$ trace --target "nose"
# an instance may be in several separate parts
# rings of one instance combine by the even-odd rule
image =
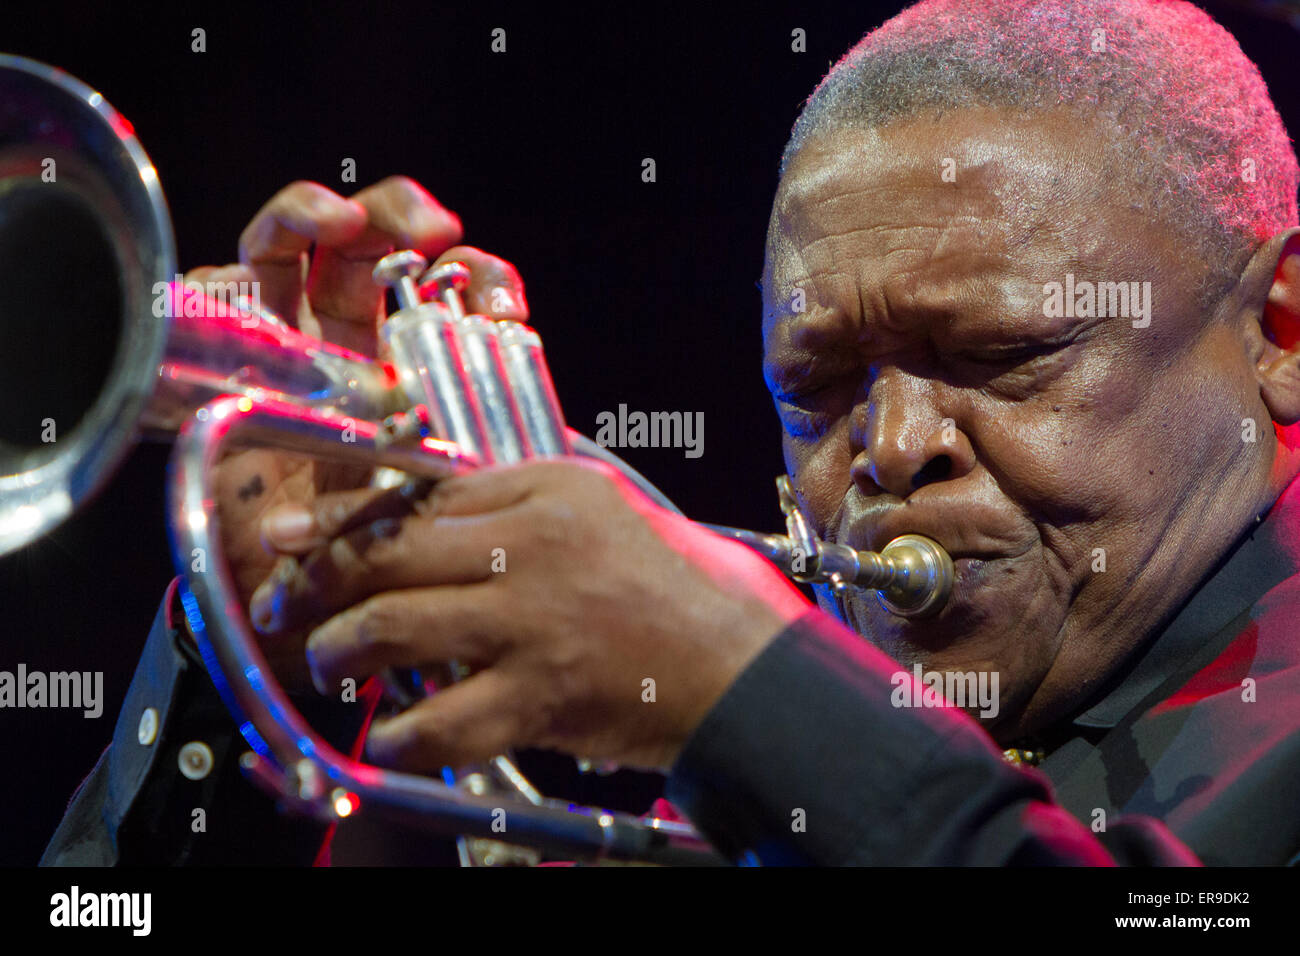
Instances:
[[[969,439],[952,418],[945,416],[936,401],[937,383],[893,368],[879,372],[864,401],[852,411],[850,438],[854,454],[851,470],[852,481],[866,495],[887,493],[903,499],[920,488],[933,483],[957,479],[971,472],[975,466],[975,455]]]

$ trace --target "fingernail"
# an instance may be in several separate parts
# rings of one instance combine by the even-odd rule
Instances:
[[[292,543],[308,537],[312,534],[315,526],[314,517],[308,509],[297,507],[279,507],[269,513],[263,523],[264,535],[280,543]]]
[[[287,584],[296,572],[298,564],[294,558],[282,558],[276,564],[268,578],[256,589],[251,598],[249,614],[255,629],[264,634],[271,634],[279,631],[283,627],[284,608]]]
[[[330,620],[314,629],[309,633],[306,644],[306,649],[310,658],[313,652],[319,651],[322,644],[328,644],[335,639],[338,627],[335,623],[335,619],[331,618]]]
[[[394,732],[394,726],[403,718],[399,717],[375,718],[366,736],[364,748],[367,757],[376,763],[383,765],[392,763],[397,756],[395,747],[397,738]]]
[[[268,634],[279,628],[278,616],[276,612],[278,587],[275,582],[269,580],[258,587],[252,597],[250,604],[250,617],[255,629],[264,634]]]

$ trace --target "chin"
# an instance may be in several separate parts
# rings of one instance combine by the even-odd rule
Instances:
[[[829,606],[824,591],[819,588],[819,599],[823,608],[838,616],[851,628],[891,654],[894,646],[912,646],[920,653],[931,656],[944,651],[954,651],[973,644],[987,644],[981,637],[995,632],[1005,637],[1007,629],[1023,630],[1034,589],[1025,587],[1029,580],[1005,562],[965,558],[954,561],[954,585],[948,603],[937,615],[920,618],[903,617],[886,610],[876,592],[848,591],[842,600],[830,599]]]
[[[1006,567],[1004,562],[967,559],[955,563],[956,578],[952,598],[938,615],[928,618],[904,618],[888,612],[874,593],[854,592],[828,606],[825,594],[818,590],[821,604],[906,669],[921,664],[927,671],[951,671],[998,674],[1000,705],[997,717],[978,720],[986,730],[1011,722],[1045,676],[1053,659],[1060,621],[1035,603],[1039,588],[1027,587],[1031,578]]]

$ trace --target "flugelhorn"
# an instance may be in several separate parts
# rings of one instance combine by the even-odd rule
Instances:
[[[19,548],[62,522],[103,485],[141,432],[177,434],[168,483],[169,530],[188,623],[216,683],[251,748],[244,769],[290,808],[335,822],[363,811],[382,814],[437,833],[495,840],[503,793],[508,795],[509,843],[579,858],[675,863],[724,862],[691,826],[547,800],[522,777],[506,754],[466,776],[462,786],[358,763],[335,751],[307,725],[271,672],[255,639],[223,556],[211,474],[227,447],[262,446],[434,480],[489,464],[575,454],[607,461],[664,508],[673,504],[624,461],[565,426],[537,333],[527,326],[466,314],[458,294],[468,275],[454,262],[430,271],[417,253],[398,251],[379,262],[375,278],[393,288],[399,307],[380,327],[389,360],[378,362],[305,336],[250,303],[219,302],[176,280],[172,226],[156,172],[126,121],[94,90],[56,69],[17,57],[0,55],[0,388],[0,555]],[[797,581],[878,590],[886,607],[902,615],[940,611],[952,585],[952,563],[940,546],[924,537],[904,535],[875,555],[817,539],[783,483],[784,536],[713,527],[763,553]],[[49,328],[58,329],[69,349],[51,350]],[[46,421],[58,425],[57,441],[42,440]]]

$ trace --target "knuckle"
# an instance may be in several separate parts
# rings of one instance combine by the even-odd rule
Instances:
[[[375,189],[402,193],[420,200],[430,195],[414,178],[404,174],[394,174],[384,178],[375,185]]]
[[[425,513],[435,515],[472,487],[473,480],[479,476],[475,474],[455,476],[439,480],[424,498]]]
[[[573,540],[576,515],[576,511],[568,501],[554,497],[548,497],[540,501],[532,510],[529,525],[534,542],[540,547],[551,549],[569,544]]]
[[[620,477],[612,467],[603,462],[584,459],[570,465],[567,473],[561,476],[566,485],[573,488],[585,497],[593,496],[598,500],[607,499],[615,494]]]
[[[468,601],[456,610],[454,625],[454,631],[463,642],[464,650],[475,657],[488,660],[496,660],[511,649],[514,643],[510,635],[510,628],[502,624],[500,607],[496,602],[480,601]]]
[[[272,200],[297,201],[309,201],[331,192],[328,188],[314,181],[303,179],[293,181],[276,193]]]
[[[575,709],[581,709],[590,696],[587,677],[588,663],[583,656],[571,650],[553,649],[537,665],[536,678],[530,682],[535,688],[531,695],[526,732],[531,739],[546,739],[565,734],[565,716]]]
[[[497,257],[492,257],[494,265],[497,271],[499,283],[518,293],[524,293],[524,282],[516,267],[510,261]]]
[[[360,582],[364,582],[370,571],[369,563],[346,536],[330,541],[323,550],[315,553],[307,558],[300,573],[300,600],[305,598],[314,609],[318,609],[356,590]]]
[[[323,580],[328,573],[335,573],[345,575],[352,572],[363,573],[367,570],[358,550],[348,535],[331,540],[328,544],[323,559],[312,563],[314,568],[319,568],[319,575]]]
[[[289,211],[299,215],[305,213],[310,216],[320,215],[322,208],[322,204],[335,195],[330,189],[316,182],[300,179],[292,182],[277,192],[254,218],[250,227],[268,219],[279,218]]]

